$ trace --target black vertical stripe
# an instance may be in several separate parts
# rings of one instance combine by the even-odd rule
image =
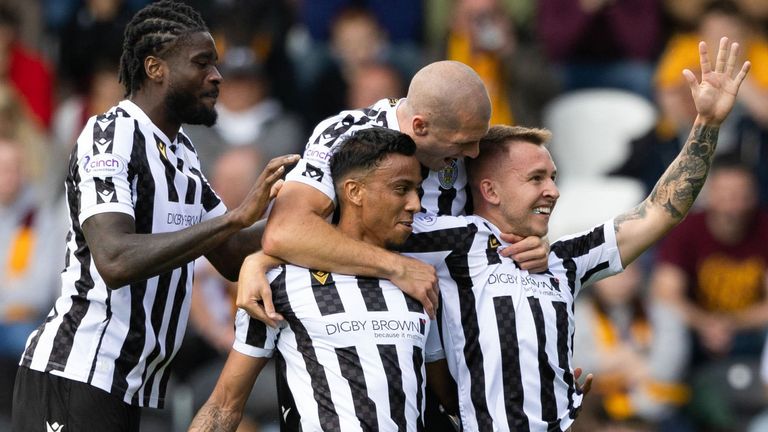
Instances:
[[[487,264],[491,265],[501,264],[501,258],[498,252],[498,249],[501,245],[499,241],[494,234],[489,234],[487,242],[486,254]]]
[[[267,333],[267,329],[266,324],[258,320],[249,317],[248,325],[246,334],[245,343],[252,346],[264,348],[266,343]]]
[[[169,160],[167,156],[168,153],[172,153],[170,148],[168,148],[163,140],[156,135],[154,137],[159,159],[163,165],[167,187],[167,195],[168,201],[177,203],[179,200],[179,196],[175,184],[175,178],[176,170],[173,164]]]
[[[558,363],[559,368],[563,370],[563,380],[568,387],[567,396],[569,413],[575,418],[576,411],[573,405],[573,395],[575,391],[575,381],[571,372],[569,344],[569,332],[568,305],[564,302],[551,302],[555,311],[556,317],[557,341]]]
[[[423,313],[424,309],[421,303],[417,300],[407,294],[403,293],[403,294],[408,311],[412,312]]]
[[[287,381],[287,366],[284,358],[279,351],[275,351],[276,373],[277,396],[281,411],[280,416],[281,432],[292,432],[301,431],[301,417]]]
[[[526,431],[530,430],[528,418],[523,409],[524,395],[520,362],[520,352],[516,324],[516,315],[514,302],[511,296],[493,297],[494,307],[499,336],[499,341],[502,379],[507,423],[510,431]]]
[[[390,417],[398,427],[398,431],[403,432],[407,430],[407,425],[405,415],[405,403],[406,399],[402,383],[402,374],[397,353],[396,345],[380,344],[377,346],[387,380],[388,384],[390,411]]]
[[[155,295],[150,313],[150,322],[151,328],[145,328],[145,332],[153,331],[154,337],[154,346],[146,357],[144,368],[141,381],[144,388],[144,400],[148,400],[151,395],[152,383],[152,379],[160,365],[155,365],[155,369],[150,372],[149,367],[158,357],[161,353],[161,329],[163,320],[166,310],[166,305],[170,289],[171,280],[174,270],[172,270],[158,275],[157,286],[155,290]],[[140,390],[134,394],[134,404],[138,404]]]
[[[318,359],[310,336],[302,323],[293,310],[285,289],[285,269],[271,283],[276,309],[281,312],[294,332],[298,351],[301,353],[309,376],[313,391],[313,396],[318,406],[318,415],[320,423],[328,431],[340,431],[340,422],[338,414],[335,409],[325,371]]]
[[[360,423],[361,429],[365,431],[374,431],[379,429],[375,402],[369,396],[365,378],[360,359],[356,349],[353,345],[349,347],[337,348],[335,350],[339,363],[341,374],[346,379],[349,384],[356,416]]]
[[[378,280],[380,279],[360,276],[356,276],[357,282],[364,302],[366,306],[367,311],[371,312],[382,311],[387,311],[387,304]]]
[[[114,183],[111,177],[107,177],[103,179],[96,177],[93,178],[96,192],[97,204],[102,204],[106,202],[105,198],[108,198],[108,202],[113,203],[119,202],[118,201]]]
[[[79,186],[81,179],[80,179],[77,155],[77,147],[70,153],[69,172],[66,182],[67,198],[68,202],[70,219],[75,236],[76,249],[74,255],[80,265],[80,276],[74,285],[77,292],[77,296],[72,296],[72,304],[69,310],[64,313],[61,324],[54,338],[53,346],[46,370],[63,370],[67,359],[73,347],[74,337],[76,331],[89,308],[90,303],[86,298],[87,294],[95,285],[90,273],[91,265],[91,255],[79,222],[79,215],[82,204],[82,192]],[[35,339],[31,341],[29,353],[33,353],[42,332],[38,332]]]
[[[94,357],[92,363],[87,382],[91,383],[93,378],[101,349],[102,344],[104,336],[106,333],[110,323],[112,314],[111,293],[112,293],[111,289],[106,291],[107,296],[105,300],[105,307],[106,307],[104,320],[102,322],[101,328],[101,332]]]
[[[177,351],[176,340],[182,307],[186,297],[189,266],[194,265],[190,263],[181,268],[181,272],[175,294],[169,320],[168,330],[165,339],[165,357],[160,363],[155,371],[162,371],[162,376],[159,388],[159,394],[164,396],[170,376],[171,366]],[[159,403],[158,408],[164,407],[162,399]],[[183,330],[179,336],[183,337]]]
[[[97,117],[92,129],[93,133],[93,144],[92,148],[94,156],[102,153],[100,148],[104,148],[104,153],[113,153],[113,143],[115,132],[115,120],[117,116],[116,113],[105,113]],[[102,126],[107,126],[103,128]]]
[[[146,338],[146,312],[143,305],[143,302],[147,287],[147,280],[130,284],[130,299],[131,301],[129,327],[118,357],[115,361],[111,393],[118,394],[125,392],[128,387],[127,377],[130,372],[137,364],[140,359],[144,346]]]
[[[421,165],[421,173],[422,183],[420,183],[419,187],[417,193],[418,191],[419,202],[423,202],[424,191],[423,187],[423,183],[428,177],[430,173],[430,169],[427,167],[423,165]],[[420,211],[421,212],[426,212],[426,208],[422,205]]]
[[[476,418],[479,429],[484,431],[493,429],[493,423],[489,412],[485,395],[486,389],[482,350],[479,341],[479,328],[473,284],[471,277],[468,255],[473,243],[477,228],[474,224],[468,224],[467,228],[468,235],[462,240],[445,260],[452,279],[456,282],[461,313],[461,322],[464,335],[464,344],[463,351],[466,364],[470,377],[470,398],[476,413]]]
[[[540,383],[540,396],[542,409],[541,416],[542,420],[548,423],[548,430],[552,430],[555,426],[559,427],[558,421],[556,400],[554,390],[554,381],[555,375],[546,352],[546,325],[542,308],[539,299],[534,297],[527,297],[528,302],[534,319],[538,345],[537,348],[538,366]]]
[[[201,198],[203,207],[206,212],[210,211],[216,207],[221,202],[219,198],[215,193],[210,186],[205,180],[201,172],[197,169],[191,166],[190,165],[189,171],[196,176],[199,180],[202,186]]]
[[[146,147],[146,141],[139,128],[138,121],[134,121],[134,132],[132,153],[128,168],[128,184],[136,183],[136,199],[134,210],[136,233],[148,234],[152,232],[155,191],[155,184],[147,158]],[[145,280],[130,285],[131,312],[128,331],[119,355],[115,362],[112,389],[113,393],[123,392],[127,387],[127,375],[138,360],[143,350],[145,339],[145,327],[146,313],[143,305],[143,301],[147,286],[147,281]]]
[[[439,193],[437,205],[438,205],[438,215],[452,215],[452,205],[457,195],[457,190],[453,187],[444,190],[441,186],[439,189],[440,193]],[[456,166],[454,169],[458,169]]]
[[[185,198],[185,204],[190,204],[190,205],[195,203],[196,189],[196,183],[194,179],[190,177],[185,175],[187,183]],[[180,157],[177,161],[177,168],[180,173],[184,173],[184,161]]]
[[[336,286],[335,282],[331,273],[314,270],[309,270],[312,289],[317,305],[322,316],[345,312],[345,310]]]
[[[80,260],[81,266],[85,264],[82,260],[82,255],[78,255],[78,251],[83,249],[87,250],[83,236],[79,227],[79,220],[78,215],[81,199],[81,192],[78,186],[80,180],[78,168],[77,147],[75,147],[70,154],[68,173],[65,183],[68,203],[69,215],[74,230],[77,234],[75,239],[77,247],[74,254],[75,258]],[[21,365],[27,367],[31,365],[32,358],[44,329],[49,322],[58,317],[58,311],[54,305],[54,314],[48,316],[43,324],[39,327],[30,341],[25,351]],[[71,231],[67,239],[68,243],[71,239]],[[69,259],[69,253],[66,258]],[[89,253],[85,254],[89,257]],[[86,263],[90,263],[89,259]]]
[[[417,393],[416,396],[416,405],[418,414],[417,421],[417,431],[424,431],[423,406],[424,395],[422,389],[424,381],[423,369],[424,359],[423,350],[417,346],[413,346],[413,353],[412,358],[414,373],[416,380]],[[433,329],[429,330],[433,332]]]

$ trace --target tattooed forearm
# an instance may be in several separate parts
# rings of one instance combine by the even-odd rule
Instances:
[[[696,125],[681,152],[659,180],[649,198],[651,204],[662,206],[673,219],[681,219],[688,211],[704,185],[716,147],[719,127],[703,125]]]
[[[216,406],[206,403],[200,410],[193,420],[188,431],[211,432],[231,432],[236,430],[240,422],[240,413],[228,410],[223,410]]]

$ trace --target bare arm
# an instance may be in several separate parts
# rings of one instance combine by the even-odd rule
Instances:
[[[427,378],[427,384],[438,398],[441,404],[448,414],[458,414],[458,394],[455,382],[451,376],[445,358],[434,362],[426,363],[425,367]]]
[[[631,262],[684,218],[704,184],[714,155],[720,125],[734,105],[740,84],[745,78],[750,66],[747,61],[735,75],[736,58],[739,44],[729,46],[727,38],[721,38],[715,69],[711,68],[705,43],[701,42],[699,47],[703,80],[699,84],[691,71],[683,71],[690,86],[698,114],[688,139],[680,153],[659,180],[650,195],[634,209],[617,217],[614,224],[618,246],[624,267]]]
[[[348,237],[340,232],[324,219],[333,211],[333,203],[322,193],[309,186],[295,182],[287,182],[276,199],[266,227],[262,243],[265,253],[299,266],[346,274],[351,274],[388,279],[404,291],[421,302],[433,317],[437,301],[437,279],[435,269],[427,264]],[[259,291],[257,287],[246,287],[240,283],[239,290],[254,290]],[[243,298],[261,298],[257,295],[238,295]],[[251,307],[241,306],[251,313]]]
[[[272,187],[285,170],[284,165],[294,163],[299,157],[295,155],[274,158],[267,166],[243,203],[229,213],[175,232],[150,234],[136,234],[134,218],[122,213],[102,213],[89,217],[83,224],[83,232],[97,268],[109,288],[117,288],[136,281],[143,280],[179,267],[220,246],[237,232],[252,225],[263,214],[269,200]],[[225,275],[236,279],[237,269],[232,273]],[[219,258],[211,262],[222,262]]]
[[[260,372],[269,360],[268,358],[249,357],[234,350],[231,350],[221,374],[211,395],[195,416],[188,431],[204,432],[235,431],[239,425],[247,399]]]

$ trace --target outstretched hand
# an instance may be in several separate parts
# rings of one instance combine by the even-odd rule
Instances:
[[[719,124],[723,121],[734,106],[737,94],[740,86],[744,80],[751,66],[750,61],[745,61],[737,73],[736,64],[739,51],[739,43],[730,43],[727,37],[723,37],[720,41],[714,71],[709,59],[707,44],[703,41],[699,43],[700,62],[702,75],[700,83],[692,71],[685,69],[683,73],[690,87],[698,115],[701,119],[711,123]]]

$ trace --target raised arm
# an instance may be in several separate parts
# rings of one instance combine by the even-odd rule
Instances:
[[[152,234],[136,234],[134,220],[131,216],[121,213],[103,213],[92,216],[85,220],[82,228],[97,268],[108,287],[116,288],[166,272],[183,265],[224,244],[226,240],[242,229],[249,227],[262,216],[270,198],[272,187],[280,178],[285,169],[285,165],[295,163],[298,159],[297,154],[275,158],[270,162],[253,187],[244,203],[229,213],[175,232]],[[234,269],[226,275],[235,280],[238,271]],[[212,263],[220,264],[222,260],[213,258]]]
[[[233,350],[231,350],[220,376],[211,395],[195,416],[188,431],[203,432],[231,432],[236,430],[242,417],[245,404],[259,374],[270,358],[250,357]]]
[[[714,70],[709,61],[706,44],[700,41],[699,48],[702,75],[700,83],[690,70],[683,71],[691,90],[698,114],[690,134],[680,153],[659,180],[650,195],[632,210],[616,217],[615,226],[617,242],[624,267],[631,262],[684,218],[704,184],[715,152],[719,127],[734,105],[739,88],[751,65],[747,61],[736,71],[737,43],[730,44],[726,37],[721,39]]]

